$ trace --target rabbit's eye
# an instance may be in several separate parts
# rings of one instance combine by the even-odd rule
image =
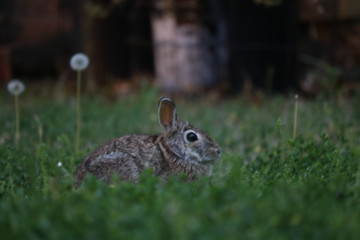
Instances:
[[[194,142],[198,140],[198,139],[197,135],[193,132],[190,132],[186,134],[186,139],[190,142]]]

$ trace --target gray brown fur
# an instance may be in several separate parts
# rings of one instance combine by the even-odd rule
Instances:
[[[140,174],[144,169],[149,168],[153,170],[154,174],[164,179],[173,174],[174,175],[184,173],[190,181],[201,175],[210,175],[212,170],[213,163],[220,158],[220,150],[219,145],[215,142],[201,130],[193,127],[186,122],[178,120],[174,103],[169,98],[161,98],[159,102],[159,118],[160,124],[164,129],[164,133],[158,136],[146,135],[129,135],[116,138],[92,152],[79,166],[76,173],[76,187],[80,186],[87,174],[90,173],[107,183],[110,183],[112,174],[117,174],[121,180],[129,180],[137,183]],[[196,133],[197,140],[193,142],[188,141],[186,135]]]

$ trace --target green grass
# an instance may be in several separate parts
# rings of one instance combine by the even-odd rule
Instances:
[[[159,93],[151,88],[129,98],[111,102],[100,97],[88,96],[83,99],[83,127],[80,153],[76,153],[74,145],[76,116],[74,99],[69,97],[61,100],[52,100],[42,97],[36,99],[30,94],[21,97],[21,136],[18,149],[14,147],[14,111],[11,99],[3,91],[0,95],[0,239],[360,239],[360,118],[359,97],[339,103],[329,100],[299,101],[297,139],[292,139],[294,104],[292,97],[268,97],[261,106],[254,105],[241,98],[211,102],[203,100],[176,101],[180,118],[185,119],[203,129],[221,145],[223,154],[222,161],[216,166],[213,178],[204,177],[192,183],[185,183],[182,177],[174,177],[164,182],[153,176],[151,172],[145,171],[138,185],[125,182],[116,182],[110,187],[90,177],[78,191],[73,189],[73,174],[77,166],[86,155],[97,146],[117,136],[133,133],[157,133],[161,131],[157,118],[157,104]],[[39,138],[39,129],[43,130],[43,139]],[[57,166],[58,161],[62,163],[62,167]]]

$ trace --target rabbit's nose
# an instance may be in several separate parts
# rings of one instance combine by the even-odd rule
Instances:
[[[217,149],[216,152],[219,156],[221,154],[221,150],[219,149]]]

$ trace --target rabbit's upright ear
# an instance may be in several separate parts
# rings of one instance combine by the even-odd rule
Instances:
[[[177,119],[176,108],[175,104],[171,99],[163,97],[161,99],[160,97],[158,111],[160,125],[164,128],[166,132],[170,132],[176,129]]]

